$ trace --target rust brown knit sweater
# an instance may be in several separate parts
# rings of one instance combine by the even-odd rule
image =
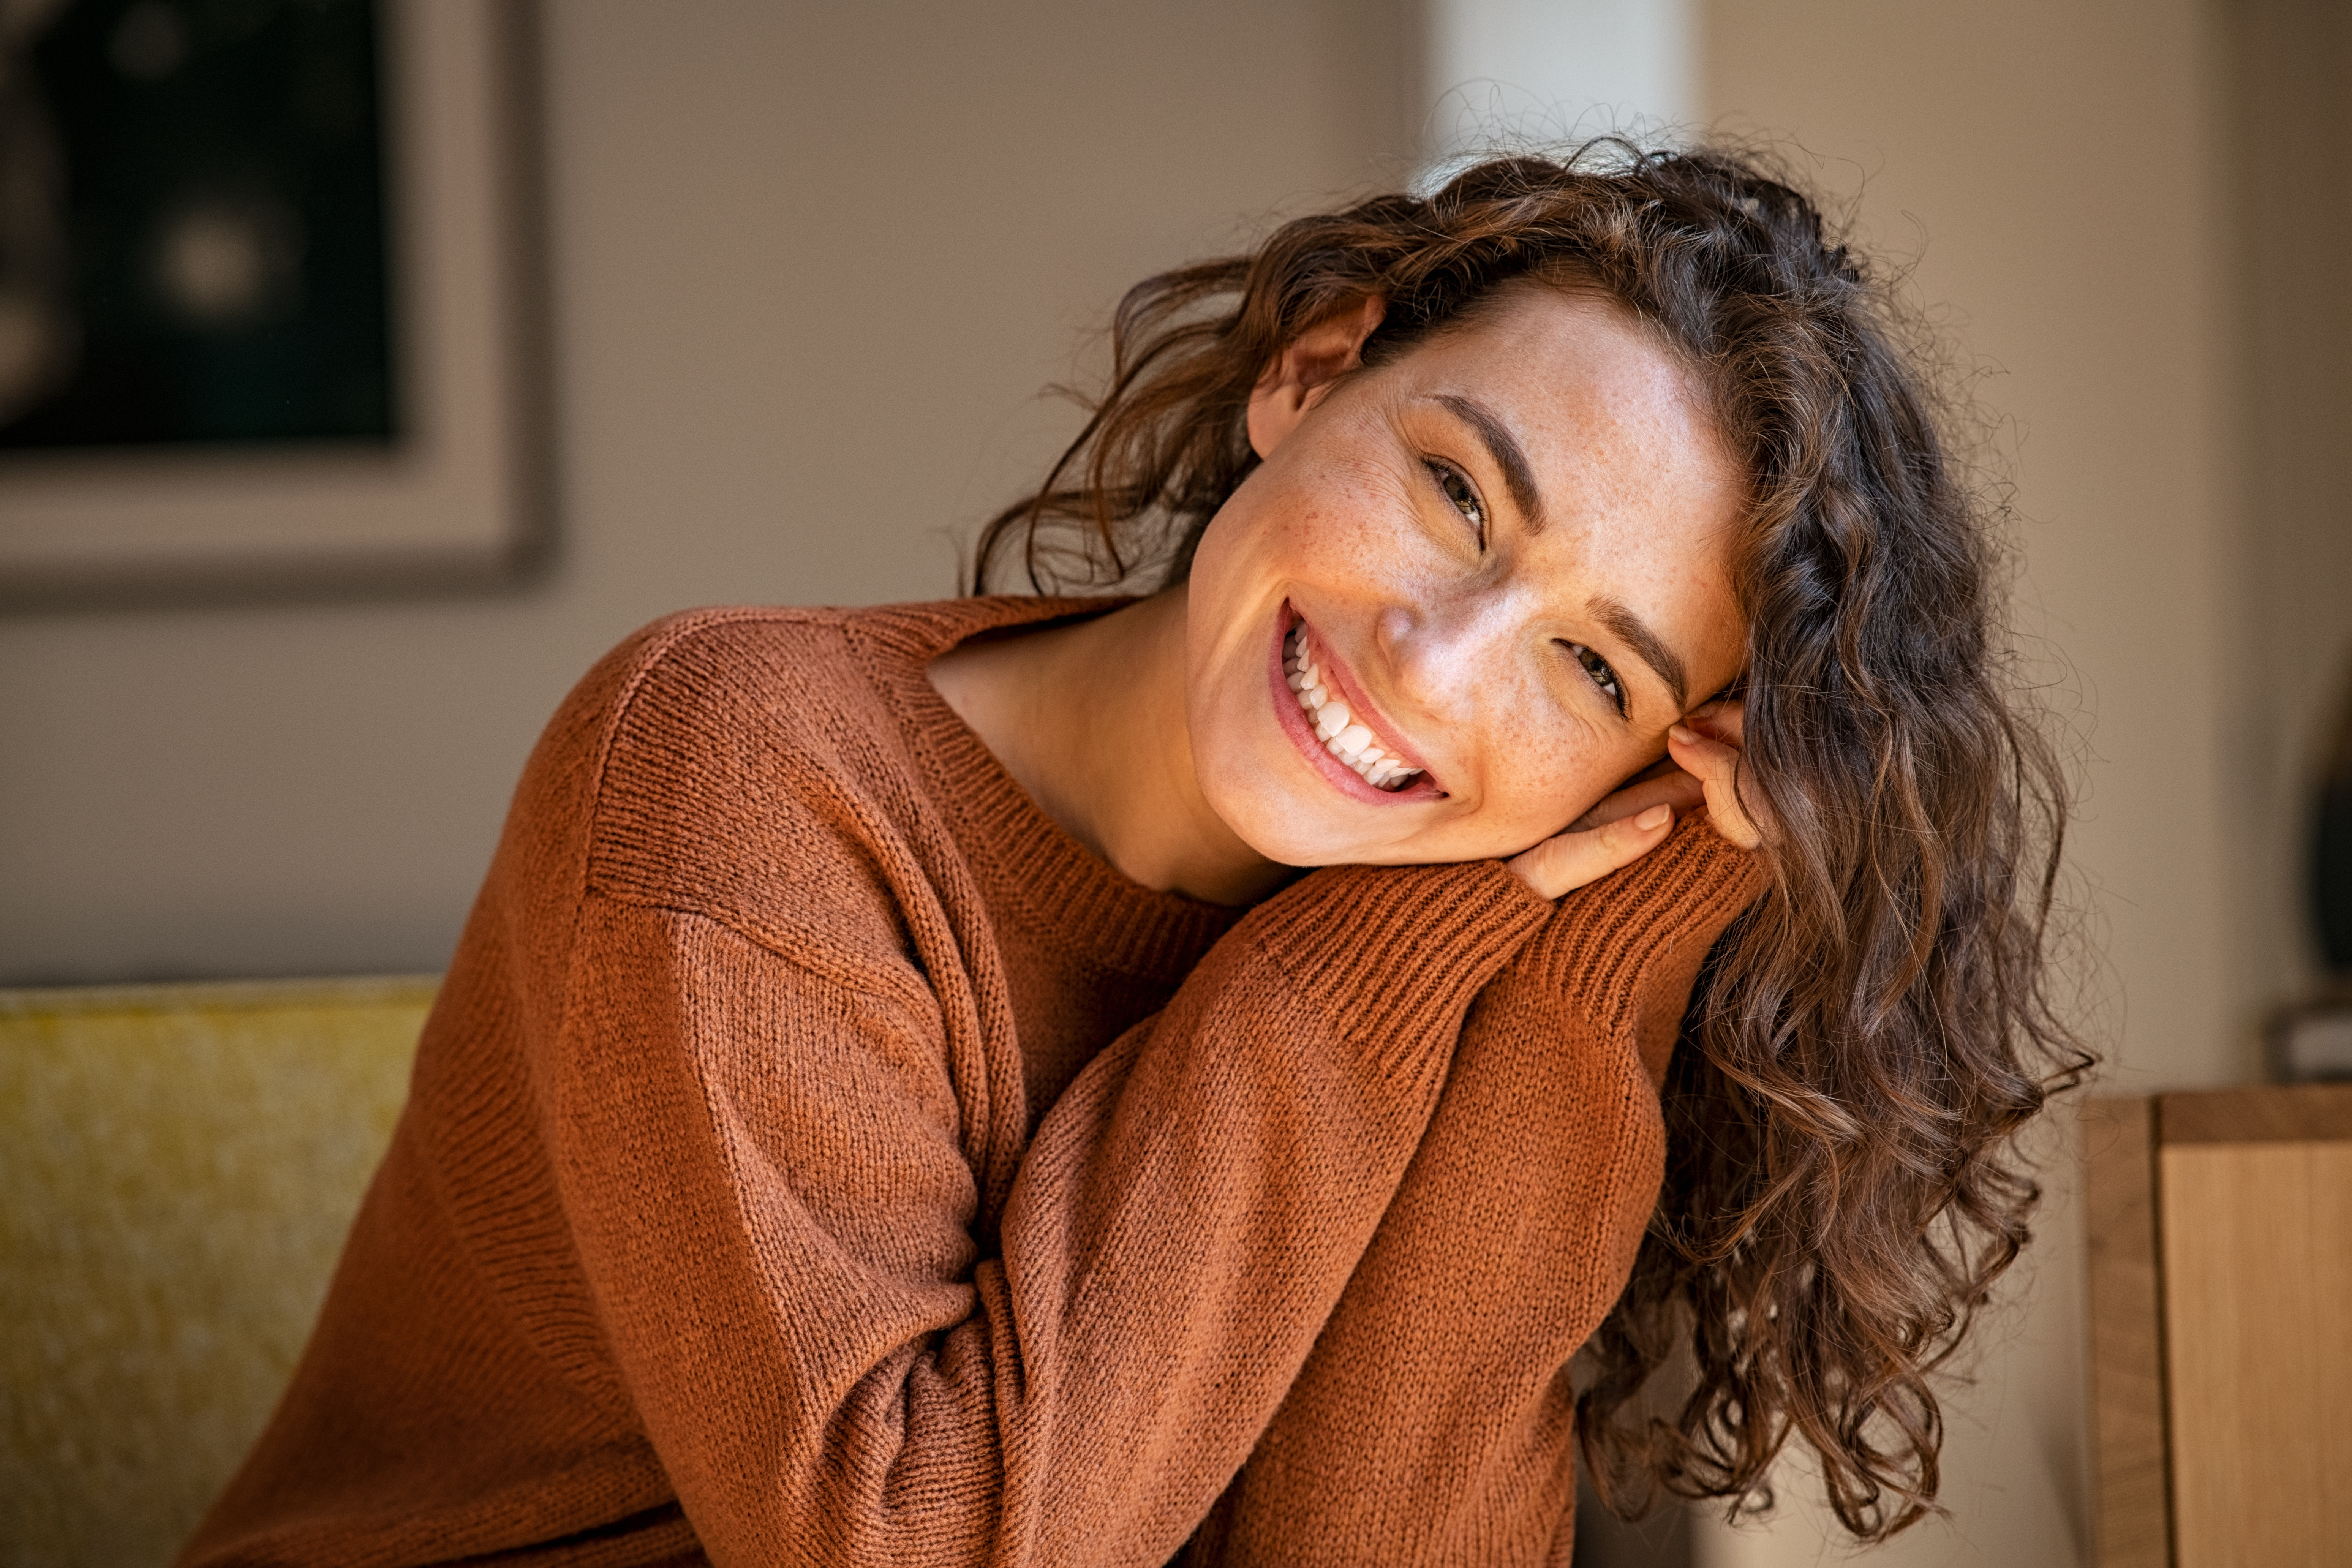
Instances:
[[[1656,1080],[1703,950],[1755,888],[1749,860],[1694,823],[1639,866],[1550,907],[1498,865],[1317,871],[1241,916],[1131,885],[1045,818],[929,687],[928,660],[977,632],[1099,606],[985,599],[854,613],[747,609],[682,615],[639,633],[585,679],[541,741],[420,1048],[409,1104],[357,1222],[319,1326],[270,1427],[183,1557],[184,1564],[649,1563],[1161,1564],[1181,1552],[1228,1563],[1564,1563],[1572,1500],[1568,1360],[1621,1289],[1661,1177]]]

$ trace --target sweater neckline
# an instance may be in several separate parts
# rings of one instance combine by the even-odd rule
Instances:
[[[1142,888],[1053,820],[929,683],[927,666],[948,649],[984,634],[1099,615],[1133,601],[1129,597],[982,597],[884,606],[853,613],[846,623],[851,646],[887,700],[918,760],[931,798],[950,816],[967,855],[987,863],[990,882],[1005,892],[1024,924],[1050,934],[1083,933],[1089,959],[1111,970],[1157,980],[1181,976],[1244,911]]]

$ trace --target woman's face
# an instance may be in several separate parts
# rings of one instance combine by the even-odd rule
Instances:
[[[1210,805],[1255,851],[1286,865],[1449,862],[1512,855],[1560,830],[1664,752],[1666,730],[1738,675],[1745,643],[1729,578],[1743,486],[1682,368],[1613,304],[1529,283],[1513,288],[1478,320],[1385,365],[1309,393],[1296,421],[1253,418],[1253,437],[1265,458],[1206,529],[1189,582],[1187,714],[1196,772]],[[1290,684],[1301,651],[1315,669],[1304,698]],[[1347,723],[1326,743],[1342,705]]]

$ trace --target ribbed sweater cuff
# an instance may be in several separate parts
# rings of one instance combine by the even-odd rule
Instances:
[[[1552,907],[1497,861],[1465,864],[1397,868],[1347,867],[1320,869],[1251,913],[1253,943],[1288,975],[1305,1005],[1350,1037],[1393,1044],[1410,1053],[1436,1027],[1466,1008],[1470,999],[1550,916]],[[1384,1047],[1377,1052],[1386,1066],[1391,1053]]]
[[[1762,892],[1768,879],[1761,857],[1731,845],[1698,816],[1677,827],[1666,843],[1643,859],[1563,898],[1551,921],[1524,954],[1522,967],[1560,987],[1587,1016],[1607,1027],[1621,1021],[1647,974],[1664,958],[1696,942],[1711,942]]]

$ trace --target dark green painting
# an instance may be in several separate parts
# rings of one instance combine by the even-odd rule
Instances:
[[[272,443],[388,444],[400,429],[387,226],[384,92],[377,7],[364,0],[56,0],[16,8],[0,52],[0,460],[42,449]]]

